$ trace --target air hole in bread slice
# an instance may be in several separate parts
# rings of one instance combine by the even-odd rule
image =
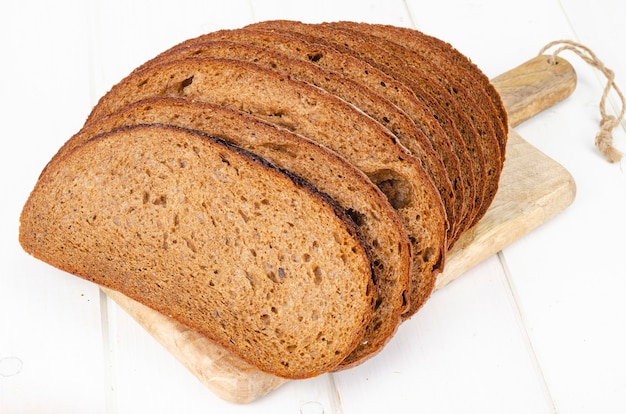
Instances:
[[[377,171],[369,175],[369,177],[372,181],[385,195],[392,206],[396,209],[401,209],[409,206],[413,197],[413,191],[409,182],[403,177],[399,175],[394,171],[385,169]]]
[[[180,84],[178,91],[181,95],[183,93],[185,88],[189,86],[193,83],[194,76],[193,75],[183,80]]]
[[[315,266],[313,270],[314,276],[314,282],[316,285],[320,285],[322,282],[322,272],[319,266]]]
[[[323,56],[323,54],[321,53],[314,53],[316,54],[311,54],[307,56],[310,61],[313,62],[318,62]]]
[[[346,211],[347,213],[352,219],[357,226],[362,226],[366,223],[366,218],[364,214],[351,208]]]

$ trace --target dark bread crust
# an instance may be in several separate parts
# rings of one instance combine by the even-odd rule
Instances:
[[[502,154],[505,154],[508,135],[508,115],[501,97],[487,76],[467,57],[449,43],[437,38],[416,30],[388,25],[372,24],[367,30],[374,30],[378,34],[391,40],[396,39],[404,45],[422,53],[437,62],[448,61],[463,69],[465,74],[470,76],[474,81],[465,86],[476,86],[472,89],[478,93],[485,92],[488,96],[497,114],[494,120]]]
[[[39,180],[24,208],[21,218],[20,241],[26,251],[59,268],[125,294],[203,334],[265,371],[288,378],[303,378],[317,375],[335,368],[357,345],[371,316],[376,297],[368,251],[357,227],[341,207],[300,177],[277,168],[260,157],[209,135],[171,126],[152,125],[120,128],[112,132],[98,135],[77,146]],[[308,243],[273,238],[269,240],[277,249],[250,238],[238,239],[244,249],[237,259],[243,266],[231,268],[226,256],[214,257],[217,252],[234,248],[236,244],[225,247],[213,241],[221,226],[232,226],[244,234],[258,230],[231,215],[210,215],[215,233],[192,224],[201,215],[211,214],[211,210],[197,204],[202,199],[229,209],[218,201],[231,199],[230,190],[243,195],[258,193],[259,197],[277,197],[264,206],[261,199],[240,200],[240,209],[250,208],[273,209],[285,193],[315,218],[312,222],[298,221],[294,229],[312,237],[319,253],[309,250],[309,262],[292,263],[280,258],[287,250],[301,255]],[[319,301],[311,319],[307,320],[288,304],[294,299]],[[283,212],[247,219],[265,222],[275,231],[288,228],[282,220]],[[153,161],[166,154],[182,157],[164,168]],[[205,180],[213,194],[191,188],[200,181],[184,182],[191,177]],[[133,208],[134,218],[118,219],[116,213]],[[164,230],[171,236],[162,241],[150,238]],[[173,230],[161,229],[168,219],[174,214]],[[319,228],[319,219],[335,232],[334,236]],[[344,325],[330,323],[339,314],[346,320]],[[269,337],[263,330],[280,329],[280,335]],[[243,181],[228,183],[229,174],[236,174]],[[137,194],[143,186],[156,194]],[[177,175],[177,169],[185,170],[185,177]],[[264,303],[265,292],[273,292]],[[134,191],[135,197],[121,194]],[[120,150],[132,145],[130,152]],[[242,253],[249,248],[254,254]],[[308,269],[318,265],[319,271]],[[322,335],[316,332],[323,326]],[[323,293],[329,289],[335,294]]]
[[[449,93],[450,98],[459,103],[452,111],[462,111],[470,121],[480,150],[483,154],[484,164],[484,184],[482,198],[477,203],[477,207],[473,217],[467,222],[467,226],[464,231],[477,222],[477,217],[482,217],[494,196],[497,189],[502,162],[499,145],[493,124],[490,120],[498,118],[491,112],[488,117],[483,108],[488,109],[492,103],[486,95],[482,96],[478,91],[469,92],[462,82],[469,77],[464,71],[458,71],[453,65],[443,66],[435,65],[432,59],[427,58],[403,45],[369,33],[366,25],[362,25],[342,23],[330,23],[329,26],[351,35],[351,37],[360,39],[359,44],[370,43],[376,44],[380,49],[397,58],[392,66],[398,70],[406,71],[411,79],[419,79],[422,83],[429,79]],[[476,100],[483,98],[480,103]]]

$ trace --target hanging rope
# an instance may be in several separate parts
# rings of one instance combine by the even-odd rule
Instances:
[[[623,155],[613,144],[612,130],[619,125],[625,114],[626,110],[626,99],[619,88],[614,81],[615,75],[613,71],[605,66],[589,48],[579,43],[567,40],[559,40],[548,43],[538,54],[543,54],[549,49],[553,47],[558,46],[551,55],[551,63],[555,64],[557,55],[562,52],[568,50],[573,52],[593,67],[601,71],[607,79],[607,82],[599,105],[601,114],[600,129],[596,135],[595,140],[595,144],[602,154],[612,163],[620,161]],[[621,102],[621,111],[617,117],[606,112],[606,102],[611,89],[615,91]]]

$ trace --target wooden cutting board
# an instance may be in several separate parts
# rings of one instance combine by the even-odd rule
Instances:
[[[443,287],[483,260],[491,256],[570,205],[575,197],[575,184],[570,174],[561,166],[522,139],[516,132],[511,130],[507,146],[506,160],[497,194],[490,208],[482,220],[461,238],[448,254],[445,271],[438,277],[436,289]],[[199,334],[117,292],[105,289],[105,293],[127,312],[214,393],[225,400],[237,403],[246,403],[256,400],[287,381],[261,372]],[[509,124],[513,127],[569,96],[576,87],[576,75],[571,65],[559,57],[556,64],[549,63],[547,56],[539,56],[492,80],[502,97],[509,114]]]

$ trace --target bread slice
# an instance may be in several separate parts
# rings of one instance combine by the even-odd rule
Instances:
[[[360,171],[335,154],[309,140],[244,113],[213,104],[190,101],[178,98],[153,98],[136,102],[116,112],[85,128],[69,140],[55,159],[61,160],[65,154],[91,137],[124,126],[147,124],[164,124],[197,130],[223,139],[258,155],[280,168],[288,170],[304,178],[319,190],[329,195],[353,218],[370,250],[378,295],[374,313],[358,346],[341,364],[341,368],[361,363],[381,350],[395,332],[408,305],[410,288],[412,259],[410,242],[395,211],[380,190]]]
[[[193,47],[186,48],[177,53],[169,53],[151,61],[151,65],[191,57],[213,57],[244,60],[252,62],[289,74],[295,78],[315,85],[357,107],[390,130],[398,139],[415,157],[419,158],[438,190],[446,209],[449,236],[453,235],[456,216],[453,188],[442,161],[423,132],[405,112],[385,98],[373,92],[361,84],[338,73],[324,69],[307,60],[295,59],[276,51],[244,43],[221,40],[208,40]]]
[[[414,261],[412,276],[411,308],[421,306],[432,291],[438,273],[444,265],[446,240],[445,227],[445,212],[439,194],[418,160],[412,156],[397,141],[396,137],[380,124],[353,106],[319,88],[249,62],[212,58],[192,58],[157,65],[134,73],[113,87],[95,106],[87,121],[87,125],[133,102],[150,97],[178,96],[186,99],[212,102],[247,112],[300,134],[336,152],[366,174],[385,194],[398,213],[411,241]]]
[[[184,129],[154,125],[125,128],[94,137],[65,155],[62,162],[46,170],[28,199],[21,216],[20,241],[25,250],[45,262],[126,295],[212,339],[259,369],[287,378],[308,378],[335,368],[357,345],[370,318],[376,297],[369,256],[356,226],[338,205],[302,179],[273,167],[261,158],[210,136]]]
[[[248,27],[241,29],[212,32],[183,42],[162,53],[154,59],[141,66],[138,71],[159,61],[169,60],[175,57],[190,57],[204,54],[204,44],[220,40],[255,46],[281,53],[295,59],[314,64],[324,69],[341,75],[345,78],[357,83],[397,106],[409,116],[429,140],[442,161],[454,191],[454,216],[450,217],[453,222],[451,226],[454,233],[454,225],[461,217],[465,217],[469,209],[468,200],[473,200],[474,182],[470,159],[461,137],[449,118],[437,104],[432,109],[417,100],[414,93],[403,84],[361,60],[319,43],[312,39],[301,34],[278,30],[266,30]],[[434,112],[443,113],[435,117]]]

